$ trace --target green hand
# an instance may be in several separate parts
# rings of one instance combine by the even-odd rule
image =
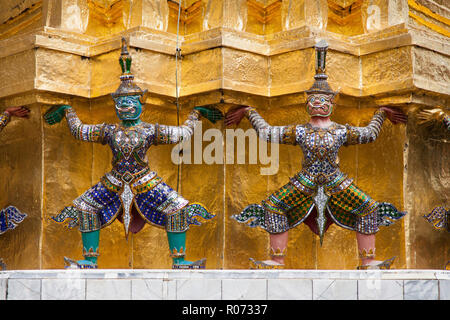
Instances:
[[[58,123],[64,118],[66,109],[70,108],[70,106],[66,105],[55,105],[50,108],[43,116],[45,121],[50,125],[52,125]]]
[[[208,106],[196,107],[194,109],[199,111],[203,117],[204,117],[213,123],[215,123],[219,120],[223,119],[223,113],[218,109],[212,105]]]

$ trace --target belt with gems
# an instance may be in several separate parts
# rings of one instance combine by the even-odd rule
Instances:
[[[137,173],[133,174],[129,172],[125,172],[123,175],[114,170],[104,175],[101,180],[102,184],[109,190],[118,193],[123,189],[125,184],[129,185],[134,192],[132,193],[137,194],[146,192],[152,189],[163,180],[161,177],[157,176],[156,172],[152,171],[148,168],[147,168]]]
[[[325,183],[320,183],[315,179],[310,179],[302,172],[300,172],[290,179],[290,182],[297,188],[307,194],[314,194],[319,186],[322,185],[328,194],[333,194],[346,189],[354,180],[346,177],[348,176],[340,171],[334,178],[329,181]]]
[[[137,173],[126,172],[122,174],[114,170],[108,173],[101,179],[101,183],[108,189],[119,194],[123,209],[123,223],[125,227],[125,232],[127,236],[131,219],[131,207],[136,194],[149,191],[162,181],[162,179],[156,175],[156,173],[145,167],[145,169]]]
[[[322,245],[327,219],[325,212],[326,210],[328,201],[333,194],[344,190],[352,184],[353,180],[346,177],[347,176],[341,172],[335,172],[337,174],[334,177],[330,176],[320,175],[313,180],[308,178],[302,171],[289,180],[297,188],[303,192],[312,196],[317,213],[316,222],[319,232],[320,242]],[[316,179],[321,177],[324,179]]]

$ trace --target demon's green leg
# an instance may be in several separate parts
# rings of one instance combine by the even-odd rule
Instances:
[[[98,216],[95,212],[78,211],[79,225],[79,229],[81,233],[83,248],[82,253],[85,259],[76,261],[66,257],[64,259],[67,265],[66,268],[78,268],[82,269],[89,268],[97,268],[97,261],[99,254],[99,246],[100,224]]]
[[[167,221],[166,228],[170,251],[171,256],[173,260],[173,269],[182,269],[205,268],[206,258],[194,262],[185,260],[186,248],[186,233],[189,227],[187,220],[187,216],[189,211],[190,206],[188,206],[174,213],[167,216]]]
[[[169,232],[168,230],[167,234],[169,245],[171,256],[173,260],[173,264],[176,265],[186,264],[190,264],[191,262],[185,260],[186,242],[186,231],[182,232]]]
[[[87,232],[82,232],[83,251],[83,255],[85,259],[85,261],[87,261],[95,265],[97,265],[97,261],[99,253],[99,240],[100,230],[95,231]]]

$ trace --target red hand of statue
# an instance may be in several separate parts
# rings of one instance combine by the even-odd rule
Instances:
[[[28,108],[24,107],[10,107],[5,110],[6,114],[7,113],[11,116],[13,116],[23,118],[28,118],[29,116],[30,111]]]
[[[227,126],[234,125],[234,124],[238,125],[250,107],[246,106],[239,106],[234,108],[233,108],[226,113],[225,118],[225,125]]]
[[[399,108],[385,107],[381,107],[380,110],[385,111],[386,115],[386,116],[393,124],[406,123],[408,118],[406,114],[400,109]]]

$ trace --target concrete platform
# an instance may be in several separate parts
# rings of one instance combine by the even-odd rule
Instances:
[[[189,271],[181,270],[151,269],[136,270],[128,269],[121,270],[99,269],[97,270],[13,270],[0,272],[0,300],[450,300],[450,271],[442,270],[388,270],[384,271],[318,270],[196,270]]]

